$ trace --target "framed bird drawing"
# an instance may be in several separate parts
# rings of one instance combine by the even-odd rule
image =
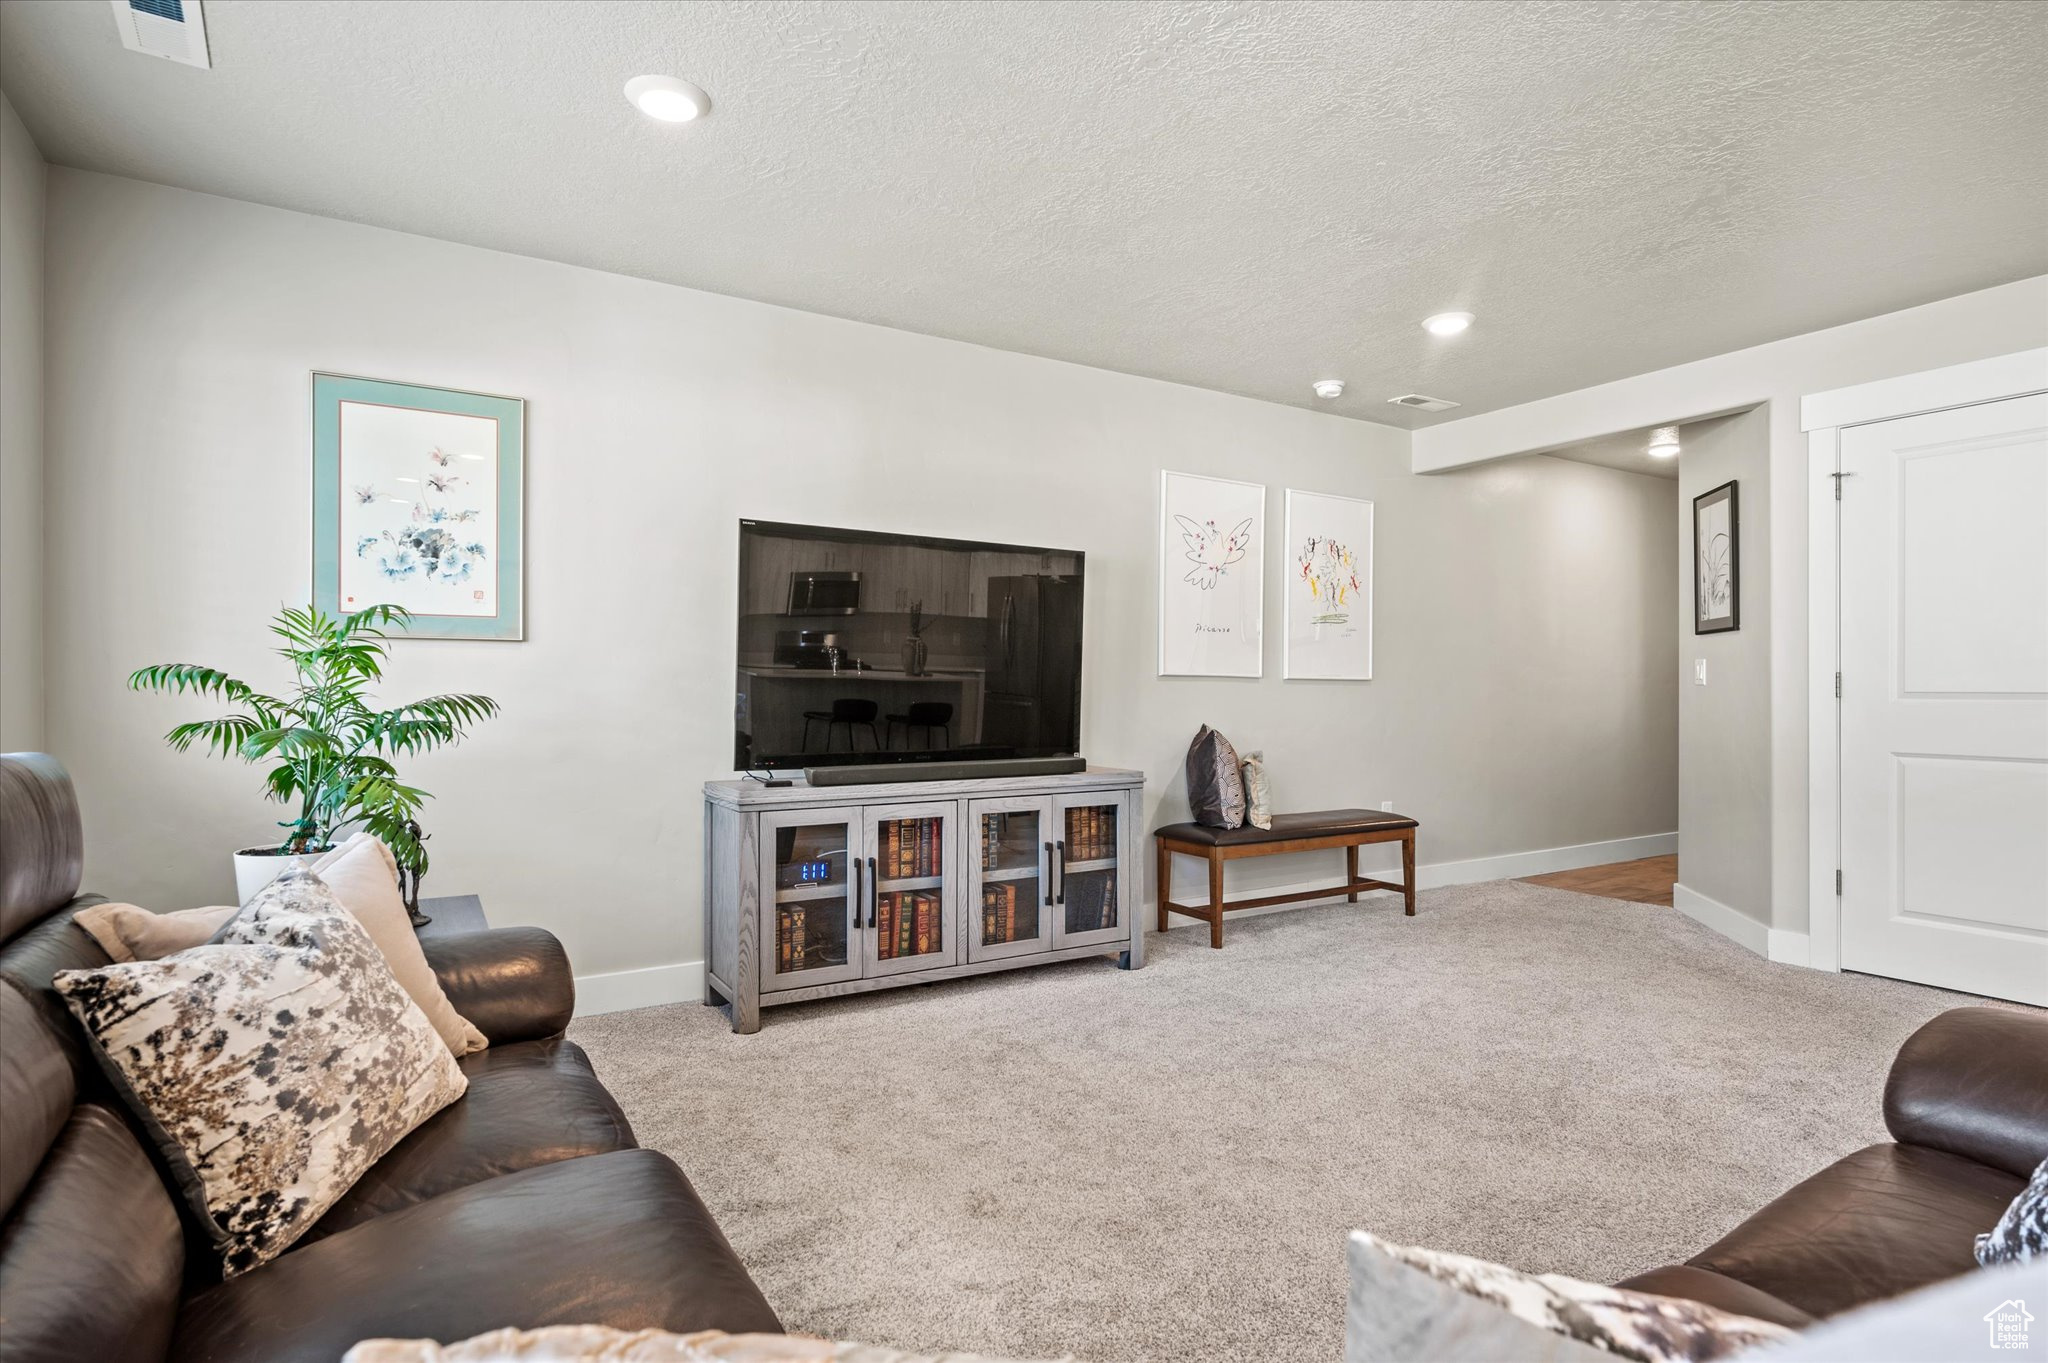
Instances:
[[[1263,556],[1265,547],[1265,489],[1260,485],[1168,471],[1162,474],[1160,552],[1159,675],[1253,677],[1262,675]]]

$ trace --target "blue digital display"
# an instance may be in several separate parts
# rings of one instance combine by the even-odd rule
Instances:
[[[831,864],[826,860],[801,862],[798,867],[799,882],[804,884],[825,883],[831,879]]]

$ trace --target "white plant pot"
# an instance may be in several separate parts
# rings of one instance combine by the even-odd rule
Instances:
[[[274,848],[258,848],[240,849],[233,856],[238,904],[245,905],[262,889],[288,870],[311,867],[324,853],[279,854]]]

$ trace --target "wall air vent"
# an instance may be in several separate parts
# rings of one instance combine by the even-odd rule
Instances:
[[[210,70],[210,58],[200,0],[111,0],[121,43],[129,50]]]
[[[1455,408],[1462,405],[1454,401],[1417,394],[1408,394],[1389,399],[1390,404],[1427,412],[1435,412]]]

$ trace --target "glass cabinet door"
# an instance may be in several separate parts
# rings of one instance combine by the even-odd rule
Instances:
[[[761,908],[761,989],[765,992],[860,978],[862,966],[858,922],[863,873],[857,862],[860,827],[857,809],[770,812],[760,815],[763,901]]]
[[[865,874],[869,888],[865,919],[866,973],[869,977],[915,971],[953,964],[960,960],[956,929],[958,848],[954,844],[958,804],[940,802],[865,808]]]
[[[1050,870],[1054,839],[1051,802],[1041,797],[969,801],[968,960],[983,961],[1043,952],[1050,948],[1053,906]]]
[[[1054,947],[1066,947],[1110,942],[1128,937],[1128,927],[1124,917],[1126,864],[1121,795],[1059,796],[1054,802],[1055,828]]]

